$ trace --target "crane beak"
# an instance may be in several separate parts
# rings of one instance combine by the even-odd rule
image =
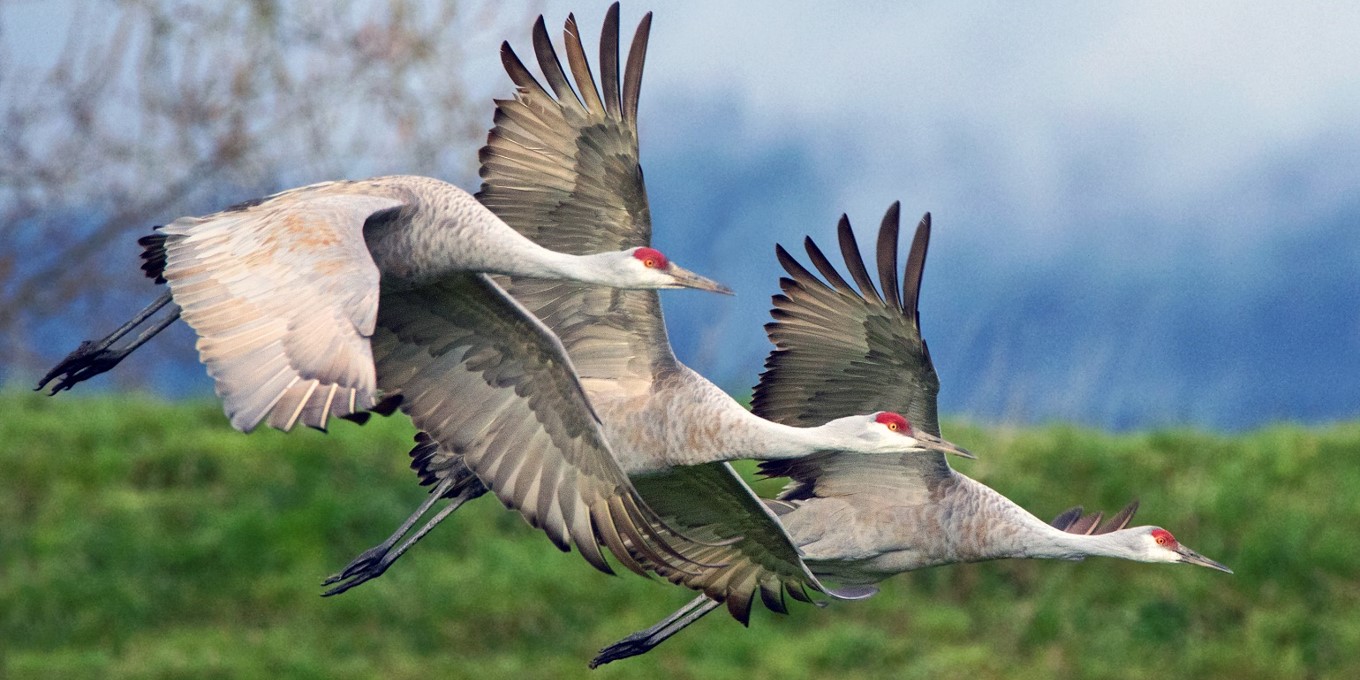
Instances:
[[[967,450],[939,437],[924,432],[916,431],[912,434],[916,440],[923,445],[924,449],[955,455],[969,459],[976,459],[976,456]]]
[[[734,294],[731,289],[715,281],[692,272],[672,263],[666,272],[674,279],[674,287],[688,288],[730,295]]]
[[[1231,574],[1235,573],[1231,569],[1224,565],[1208,558],[1182,545],[1178,545],[1174,550],[1180,557],[1180,562],[1211,568]]]

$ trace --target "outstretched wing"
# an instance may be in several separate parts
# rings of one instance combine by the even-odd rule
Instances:
[[[441,446],[463,456],[463,462],[506,505],[517,510],[564,551],[573,542],[592,566],[612,573],[596,544],[606,546],[629,570],[646,573],[630,551],[646,556],[646,560],[681,570],[688,567],[679,555],[703,549],[670,531],[645,504],[617,464],[568,359],[554,335],[484,274],[451,275],[428,287],[383,291],[373,347],[380,386],[388,393],[401,395],[403,410]]]
[[[379,272],[365,246],[362,230],[370,216],[403,206],[399,198],[360,193],[348,183],[334,182],[300,188],[208,216],[179,218],[145,240],[147,263],[168,283],[182,316],[198,335],[198,350],[234,428],[249,432],[266,418],[269,425],[288,431],[296,423],[324,429],[329,416],[349,415],[374,405],[375,379],[369,343],[377,311]]]
[[[638,491],[665,524],[704,544],[689,543],[681,551],[689,561],[681,570],[633,551],[638,561],[674,583],[706,593],[714,601],[725,602],[734,617],[747,624],[756,592],[770,609],[785,614],[784,592],[794,599],[809,602],[808,588],[821,592],[827,590],[805,566],[788,535],[771,510],[753,493],[726,462],[675,468],[662,473],[639,476],[631,479]],[[467,468],[464,458],[423,433],[417,434],[417,445],[410,454],[422,485],[434,485],[451,478],[455,484],[445,494],[446,498],[467,494],[467,486],[480,484]]]
[[[809,259],[825,281],[804,267],[780,245],[776,255],[789,276],[780,280],[782,294],[774,296],[773,321],[765,326],[774,345],[753,396],[753,410],[763,417],[789,425],[815,426],[843,416],[889,409],[905,414],[915,428],[939,436],[937,405],[939,382],[921,333],[917,308],[930,230],[930,215],[925,215],[916,229],[900,287],[897,280],[900,204],[894,202],[883,218],[877,240],[877,262],[881,296],[864,264],[848,218],[842,215],[837,232],[845,265],[858,290],[848,283],[809,237],[804,243]],[[760,472],[770,476],[790,476],[794,481],[780,497],[794,499],[815,495],[818,480],[832,470],[854,475],[854,466],[834,464],[834,454],[822,454],[814,459],[764,462]],[[912,474],[937,474],[948,469],[942,454],[931,453],[911,457]]]
[[[503,64],[518,88],[514,99],[497,101],[495,124],[481,153],[483,184],[477,198],[521,234],[552,250],[580,254],[650,245],[651,223],[639,153],[636,115],[651,15],[644,16],[633,38],[622,80],[619,75],[619,9],[616,3],[608,10],[600,38],[600,78],[592,75],[574,16],[567,19],[564,38],[570,77],[561,64],[541,17],[533,30],[535,56],[547,87],[536,80],[507,44],[502,49]],[[635,478],[639,492],[668,525],[696,540],[718,544],[680,551],[692,562],[679,569],[637,558],[665,577],[726,602],[734,617],[746,622],[756,591],[770,608],[783,612],[783,593],[806,600],[805,587],[822,588],[802,563],[783,528],[729,467],[719,464]],[[604,382],[623,388],[610,394],[639,394],[651,389],[657,376],[683,371],[671,352],[656,292],[601,289],[554,281],[512,279],[504,287],[559,336],[580,377],[594,391]]]
[[[565,30],[566,55],[577,89],[564,71],[540,16],[533,29],[534,54],[551,92],[538,82],[506,42],[501,51],[503,64],[517,88],[514,99],[496,100],[495,124],[480,155],[483,184],[476,198],[513,228],[547,249],[578,255],[650,245],[650,215],[639,157],[636,114],[651,16],[646,14],[635,33],[621,84],[619,76],[619,9],[616,3],[608,10],[600,40],[601,93],[590,70],[574,16],[567,19]],[[505,289],[553,329],[568,350],[582,379],[635,380],[650,382],[654,372],[674,364],[655,292],[608,289],[555,281],[513,279]]]
[[[803,563],[791,539],[771,511],[725,462],[700,465],[678,467],[661,473],[638,476],[632,480],[642,495],[664,521],[695,540],[713,544],[684,555],[692,562],[684,572],[658,564],[657,573],[677,584],[702,591],[712,599],[726,603],[732,616],[746,625],[756,593],[770,610],[787,614],[783,593],[808,603],[807,587],[819,592],[826,590]]]

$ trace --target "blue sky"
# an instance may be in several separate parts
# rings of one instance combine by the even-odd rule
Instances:
[[[1277,419],[1326,420],[1360,412],[1360,390],[1341,376],[1360,367],[1360,40],[1360,8],[1318,4],[1184,3],[941,4],[871,3],[849,8],[823,3],[700,3],[656,7],[642,111],[644,149],[660,241],[737,285],[738,301],[671,295],[666,302],[676,325],[704,325],[698,336],[676,338],[682,357],[735,388],[753,382],[764,346],[760,328],[778,270],[770,254],[775,240],[793,246],[806,233],[829,245],[841,211],[869,235],[889,202],[902,199],[907,216],[932,211],[936,227],[922,305],[926,332],[942,376],[944,410],[1026,421],[1070,418],[1103,425],[1194,424],[1242,427]],[[572,10],[587,27],[604,8],[549,2],[550,25]],[[694,215],[721,222],[718,238],[686,238],[686,230],[708,233]],[[644,11],[625,5],[625,24]]]
[[[943,381],[942,410],[992,421],[1070,420],[1115,427],[1189,424],[1241,428],[1281,419],[1320,422],[1360,414],[1360,185],[1360,6],[1325,4],[1127,2],[1026,5],[980,2],[858,4],[702,1],[623,5],[623,24],[629,31],[647,8],[655,15],[641,107],[642,145],[659,245],[677,260],[734,286],[736,299],[668,292],[664,300],[680,357],[728,388],[740,391],[753,384],[768,346],[761,330],[778,275],[772,244],[794,246],[808,233],[829,247],[842,211],[867,239],[890,201],[901,200],[907,220],[931,210],[936,224],[922,300],[924,327]],[[504,36],[477,36],[466,51],[487,56],[459,66],[484,74],[487,94],[509,92],[495,56],[500,37],[529,53],[529,26]],[[608,2],[552,1],[543,6],[554,35],[572,10],[592,44]]]

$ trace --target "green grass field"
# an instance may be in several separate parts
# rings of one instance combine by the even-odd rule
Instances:
[[[691,593],[657,581],[597,573],[575,554],[562,554],[489,496],[468,505],[381,578],[337,598],[319,598],[321,579],[388,534],[424,497],[406,465],[412,429],[401,417],[321,432],[233,433],[215,403],[170,404],[143,397],[57,398],[8,393],[0,404],[0,678],[300,677],[305,678],[559,678],[563,677],[792,678],[1356,678],[1360,668],[1360,424],[1317,428],[1278,426],[1231,437],[1185,430],[1116,435],[1063,426],[1015,430],[948,423],[946,434],[982,458],[955,464],[1045,518],[1077,503],[1113,511],[1135,496],[1143,500],[1138,522],[1164,525],[1191,547],[1236,569],[1232,576],[1205,569],[1093,559],[1083,563],[1013,561],[944,567],[895,577],[871,600],[816,608],[798,604],[788,617],[759,611],[748,630],[721,614],[712,615],[649,654],[588,672],[585,665],[599,647],[657,620],[690,599]]]

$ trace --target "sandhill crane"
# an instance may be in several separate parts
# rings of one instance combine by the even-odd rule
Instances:
[[[1088,556],[1106,556],[1145,562],[1179,562],[1232,571],[1180,544],[1167,530],[1152,526],[1127,527],[1138,505],[1134,502],[1102,524],[1100,514],[1083,515],[1080,507],[1069,509],[1048,525],[992,489],[951,469],[943,454],[865,457],[828,452],[796,460],[761,463],[763,475],[792,478],[776,500],[766,501],[791,535],[812,573],[865,597],[873,594],[879,581],[895,574],[937,565],[1008,558],[1082,559]],[[844,262],[859,291],[851,287],[810,238],[805,241],[806,252],[825,283],[779,246],[777,256],[790,277],[781,280],[767,332],[774,346],[754,394],[753,410],[785,424],[805,426],[869,408],[899,409],[919,428],[938,434],[936,404],[939,382],[920,332],[917,306],[930,231],[929,213],[919,223],[908,257],[901,291],[896,283],[899,205],[894,203],[885,216],[878,235],[877,258],[882,297],[872,282],[847,219],[841,218],[838,234]],[[717,607],[718,601],[701,595],[659,623],[601,650],[591,667],[646,652]],[[654,507],[665,507],[641,484],[638,488]]]
[[[678,549],[691,562],[679,568],[635,556],[663,576],[727,601],[735,616],[745,621],[756,590],[768,602],[782,603],[781,585],[803,600],[803,587],[825,590],[797,559],[797,553],[771,514],[723,461],[740,458],[771,459],[802,457],[832,450],[871,454],[918,454],[927,449],[968,456],[967,452],[930,434],[914,431],[901,415],[876,409],[807,427],[791,427],[756,417],[719,388],[678,361],[671,351],[656,294],[645,291],[611,291],[562,282],[514,277],[504,288],[560,337],[625,472],[656,491],[665,508],[653,508],[669,526],[699,542]],[[481,153],[483,185],[476,197],[524,236],[560,252],[647,246],[652,230],[638,157],[636,113],[651,14],[645,15],[634,34],[621,89],[618,72],[619,11],[616,3],[608,10],[600,40],[602,96],[588,65],[574,16],[565,21],[565,42],[576,91],[559,61],[541,16],[532,34],[537,60],[553,93],[543,88],[506,43],[501,58],[517,89],[516,98],[498,101],[494,127]],[[435,486],[427,500],[383,543],[363,553],[326,582],[328,595],[343,592],[377,576],[460,505],[484,492],[481,482],[464,468],[459,449],[438,437],[422,440],[412,454],[423,481]],[[402,539],[441,497],[451,501],[410,538]],[[754,565],[772,555],[766,578],[756,581]]]
[[[674,565],[687,540],[671,533],[642,502],[617,463],[560,342],[542,323],[492,281],[488,273],[567,279],[585,284],[648,289],[686,287],[725,292],[721,285],[676,266],[653,248],[637,247],[590,254],[565,254],[545,249],[511,229],[464,191],[441,181],[425,177],[397,176],[309,185],[206,216],[178,218],[145,240],[145,271],[171,291],[106,340],[84,346],[45,377],[42,384],[61,376],[53,393],[115,365],[119,359],[180,316],[199,334],[198,347],[233,426],[247,432],[263,421],[286,431],[298,422],[324,429],[330,415],[348,416],[374,406],[380,389],[387,404],[399,403],[416,425],[466,456],[465,462],[507,506],[515,508],[564,550],[573,541],[591,565],[611,571],[596,545],[605,545],[631,570],[643,572],[633,553]],[[180,308],[126,347],[110,349],[114,342],[172,300]]]

